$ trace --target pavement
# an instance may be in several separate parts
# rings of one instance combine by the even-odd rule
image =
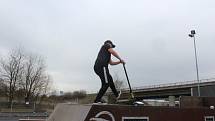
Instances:
[[[5,113],[0,113],[0,121],[19,121],[19,119],[47,119],[49,115],[48,113],[34,113],[28,112],[20,113],[16,113],[12,112],[14,113],[7,112],[3,112]]]

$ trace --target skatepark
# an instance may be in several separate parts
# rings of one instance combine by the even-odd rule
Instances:
[[[0,3],[0,56],[0,121],[215,121],[215,58],[214,54],[215,50],[215,36],[213,28],[215,17],[215,0],[134,0],[29,0],[16,0],[12,1],[8,0],[2,0]]]

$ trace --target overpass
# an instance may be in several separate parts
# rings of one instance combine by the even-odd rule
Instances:
[[[152,99],[167,98],[170,96],[174,96],[177,98],[181,96],[198,96],[197,85],[198,87],[198,81],[196,80],[192,81],[180,82],[164,84],[147,86],[138,87],[132,88],[135,98],[139,100],[146,99]],[[215,78],[211,78],[209,79],[204,79],[200,80],[200,88],[201,96],[215,97]],[[127,88],[122,90],[122,94],[120,100],[124,100],[128,99],[130,95],[129,92],[129,88]]]

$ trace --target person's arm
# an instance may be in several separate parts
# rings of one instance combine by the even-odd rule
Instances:
[[[108,50],[111,54],[117,58],[117,59],[122,60],[116,51],[115,51],[111,48],[108,49]]]
[[[109,64],[112,65],[117,65],[121,63],[121,61],[116,61],[116,62],[111,60],[111,58]]]
[[[112,65],[116,65],[120,63],[121,63],[125,64],[124,60],[121,59],[118,53],[111,48],[109,48],[108,51],[114,56],[121,61],[113,62],[111,59],[110,61],[111,66]]]

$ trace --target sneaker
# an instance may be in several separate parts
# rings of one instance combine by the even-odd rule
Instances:
[[[117,97],[116,96],[117,101],[120,97],[121,95],[121,90],[120,90]]]
[[[107,103],[108,101],[108,99],[104,97],[99,101],[102,103]]]
[[[97,102],[96,102],[92,104],[95,105],[105,105],[109,103]]]
[[[103,102],[95,102],[92,104],[101,104]]]

